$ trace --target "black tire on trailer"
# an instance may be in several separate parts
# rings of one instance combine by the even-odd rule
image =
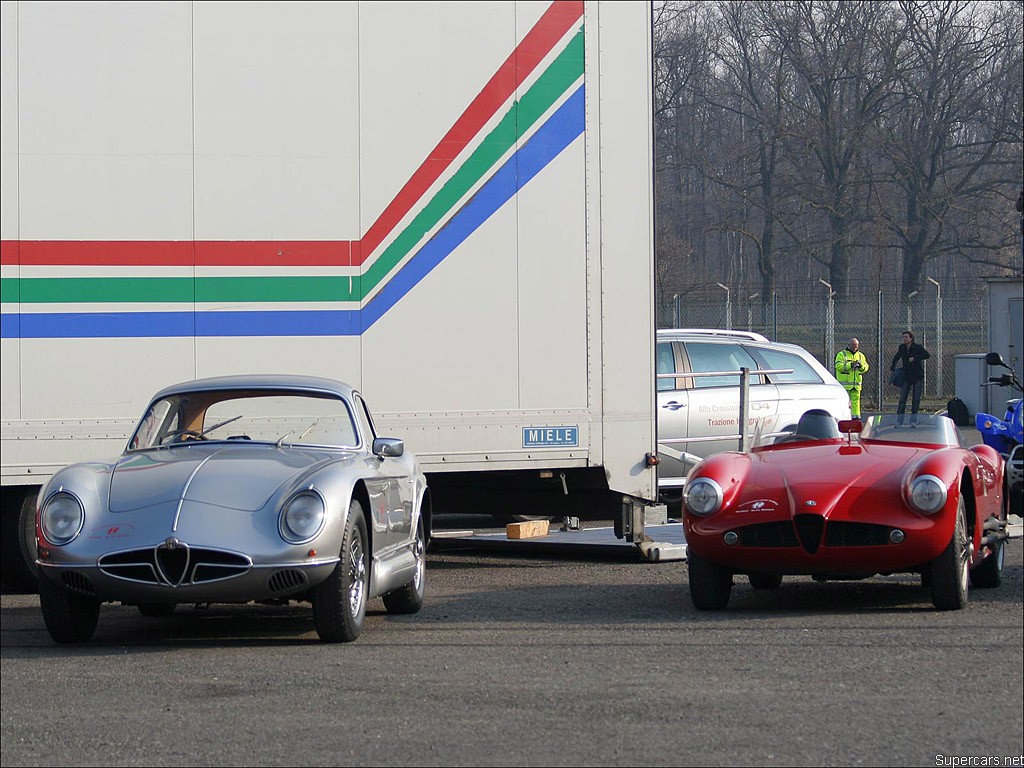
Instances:
[[[46,627],[53,640],[63,644],[84,642],[92,638],[98,622],[100,602],[94,599],[71,593],[41,573],[39,580],[40,605]]]
[[[781,575],[772,573],[762,572],[753,572],[748,575],[749,583],[754,590],[776,590],[781,586],[783,579]]]
[[[34,489],[28,490],[13,487],[4,491],[3,510],[0,514],[0,539],[2,571],[0,573],[4,585],[14,591],[25,593],[35,593],[38,589],[38,566],[36,566],[35,511],[37,494]]]
[[[140,614],[146,617],[157,618],[170,616],[175,610],[178,604],[174,603],[141,603],[136,606]]]
[[[417,525],[416,537],[413,546],[413,552],[416,562],[413,578],[406,584],[398,589],[383,595],[383,601],[386,609],[389,613],[400,614],[410,614],[418,612],[423,606],[425,591],[426,541],[422,516]]]

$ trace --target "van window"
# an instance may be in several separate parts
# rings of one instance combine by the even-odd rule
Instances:
[[[737,375],[729,375],[693,378],[691,386],[695,388],[703,388],[729,386],[738,387],[740,383],[738,372],[742,366],[754,371],[761,367],[747,351],[738,344],[694,342],[686,342],[685,347],[692,372],[737,372]],[[752,376],[750,380],[751,385],[762,383],[762,376]]]
[[[657,343],[656,368],[658,374],[675,373],[676,369],[672,344],[667,342]],[[657,378],[657,391],[670,391],[676,389],[676,380],[672,378]]]
[[[769,375],[772,381],[779,384],[821,384],[822,380],[818,373],[801,357],[795,354],[766,348],[756,348],[753,353],[763,358],[765,364],[761,367],[769,369],[793,369],[793,374],[775,374]]]

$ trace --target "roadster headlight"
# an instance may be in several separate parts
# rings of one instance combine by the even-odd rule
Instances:
[[[322,497],[314,491],[302,491],[289,499],[284,506],[281,516],[280,532],[283,538],[290,543],[302,543],[311,539],[318,534],[324,523],[325,517],[325,507]]]
[[[49,497],[43,506],[40,516],[40,524],[43,535],[49,543],[58,546],[66,545],[78,535],[84,524],[84,510],[80,501],[71,493],[61,490]]]
[[[684,501],[690,512],[699,516],[707,516],[719,510],[724,496],[720,485],[712,479],[704,477],[698,477],[686,483],[684,494]]]
[[[938,478],[932,475],[923,475],[913,480],[910,487],[910,503],[918,511],[925,514],[934,514],[944,507],[947,497],[946,485]]]

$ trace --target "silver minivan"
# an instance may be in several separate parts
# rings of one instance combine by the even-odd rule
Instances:
[[[804,348],[794,344],[773,342],[758,333],[707,329],[666,329],[657,331],[656,357],[658,416],[659,490],[663,500],[672,506],[677,503],[688,472],[698,460],[717,452],[739,448],[740,368],[750,370],[748,435],[756,432],[765,437],[793,431],[802,413],[811,409],[824,409],[838,420],[851,418],[848,394],[831,373]],[[783,370],[791,373],[756,373]]]

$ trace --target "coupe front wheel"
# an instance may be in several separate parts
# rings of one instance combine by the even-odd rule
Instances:
[[[320,639],[325,642],[351,642],[360,635],[364,621],[369,583],[369,560],[367,528],[362,504],[357,500],[353,500],[349,508],[339,561],[329,576],[314,588],[312,601],[315,626]]]
[[[959,500],[956,521],[950,542],[940,555],[931,563],[930,586],[933,605],[940,610],[958,610],[966,607],[968,595],[969,548],[967,534],[965,502],[961,493]]]
[[[425,591],[425,558],[426,542],[424,533],[422,516],[419,518],[412,550],[415,560],[415,568],[413,577],[406,585],[382,596],[386,610],[390,613],[399,614],[410,614],[418,612],[423,607]]]
[[[700,610],[720,610],[726,607],[730,598],[732,586],[732,576],[731,572],[701,557],[690,553],[688,557],[688,573],[691,598],[696,608]]]
[[[85,642],[92,638],[98,623],[100,604],[97,600],[71,593],[44,575],[39,576],[39,586],[40,605],[46,627],[53,640],[61,644]]]

